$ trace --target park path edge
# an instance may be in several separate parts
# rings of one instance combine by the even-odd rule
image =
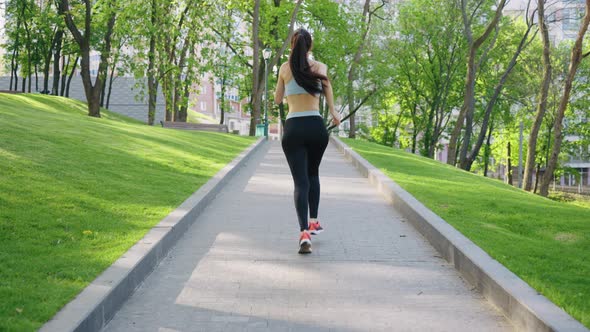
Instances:
[[[43,325],[39,331],[44,332],[91,332],[100,331],[113,317],[118,310],[166,255],[175,244],[222,188],[227,184],[229,180],[251,157],[266,142],[266,138],[260,138],[243,151],[213,176],[179,206],[158,223],[140,240],[135,244],[58,312],[54,317]]]
[[[330,140],[337,148],[376,188],[431,244],[437,251],[459,271],[466,280],[477,288],[489,302],[501,311],[518,330],[529,331],[589,332],[589,330],[559,307],[531,287],[524,281],[493,258],[453,227],[425,206],[378,169],[371,164],[338,138],[331,136]]]

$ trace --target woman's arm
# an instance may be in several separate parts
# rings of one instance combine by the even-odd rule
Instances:
[[[275,94],[274,99],[276,104],[281,104],[283,101],[285,88],[284,84],[283,73],[283,66],[281,66],[279,72],[277,84],[277,86],[275,90]]]
[[[340,124],[340,115],[335,111],[334,104],[334,100],[333,91],[329,78],[327,79],[322,82],[327,104],[328,104],[329,111],[332,115],[334,124],[337,126]],[[325,64],[323,70],[323,76],[324,74],[327,78],[328,76],[328,72],[327,67]]]

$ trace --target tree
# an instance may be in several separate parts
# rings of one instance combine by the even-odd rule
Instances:
[[[518,42],[517,46],[512,55],[507,66],[506,66],[493,90],[493,92],[487,103],[483,117],[480,132],[474,145],[470,153],[461,160],[461,168],[468,171],[470,170],[472,165],[479,153],[485,138],[492,118],[492,113],[497,102],[510,74],[512,73],[523,50],[534,41],[537,32],[531,33],[535,24],[533,24],[534,12],[530,17],[527,9],[526,18],[526,27],[522,36]],[[462,148],[466,148],[467,141],[464,139]],[[508,54],[506,48],[502,48],[502,53]],[[515,30],[505,28],[503,30],[513,31]],[[490,137],[491,133],[486,136]],[[517,29],[517,33],[521,33]],[[511,22],[507,25],[512,25]]]
[[[274,0],[271,7],[266,1],[255,0],[253,10],[248,6],[236,6],[235,8],[243,13],[246,17],[251,18],[251,38],[248,43],[251,47],[252,52],[252,57],[250,61],[244,58],[240,49],[242,49],[241,44],[246,44],[242,41],[238,40],[230,40],[223,36],[219,29],[213,29],[219,37],[234,54],[240,62],[251,69],[249,92],[250,106],[251,112],[250,135],[254,137],[256,126],[260,121],[261,115],[261,98],[264,91],[263,83],[266,75],[270,73],[269,69],[277,65],[289,43],[297,17],[298,10],[303,1],[299,0],[294,4],[286,1]],[[264,61],[262,58],[260,48],[270,47],[273,51],[273,55],[268,63],[268,68],[263,67]],[[289,19],[289,23],[286,31],[282,29],[277,30],[277,26],[286,26],[277,23],[285,18]],[[286,7],[289,11],[283,11]]]
[[[387,3],[383,0],[377,7],[371,10],[371,0],[365,0],[362,13],[361,27],[361,36],[349,68],[347,77],[348,81],[347,94],[347,100],[349,115],[348,114],[350,126],[349,138],[355,138],[356,131],[355,120],[355,113],[358,108],[355,109],[355,105],[354,82],[357,78],[357,68],[361,59],[369,33],[371,26],[371,22],[376,12],[384,6]]]
[[[158,84],[156,78],[156,44],[157,36],[156,38],[157,20],[158,15],[157,12],[158,9],[157,0],[151,0],[150,12],[149,39],[148,64],[147,74],[148,88],[148,124],[153,126],[155,119]]]
[[[449,121],[453,110],[460,105],[461,78],[463,76],[464,41],[461,34],[462,27],[458,21],[453,19],[461,13],[454,2],[439,3],[423,0],[413,0],[401,4],[395,31],[398,37],[393,39],[390,53],[396,54],[390,61],[394,67],[392,84],[387,87],[399,103],[408,122],[411,141],[410,149],[414,153],[419,151],[421,155],[433,158],[436,147]]]
[[[66,25],[72,35],[80,50],[81,60],[81,74],[88,106],[89,116],[100,117],[100,98],[105,77],[111,50],[111,37],[113,32],[118,10],[116,0],[109,0],[104,2],[100,8],[93,8],[92,4],[90,0],[83,0],[84,13],[83,30],[79,29],[73,14],[79,12],[79,8],[71,8],[70,0],[60,0],[59,9],[59,13],[64,17]],[[100,60],[98,67],[98,72],[93,84],[90,69],[90,54],[93,38],[101,39],[101,44],[99,48]],[[100,19],[106,26],[105,30],[101,31],[96,27],[92,26],[93,18],[95,22]],[[95,12],[98,11],[102,16]]]
[[[563,138],[563,119],[570,100],[570,96],[576,73],[582,59],[590,53],[582,53],[582,44],[590,23],[590,0],[585,0],[585,13],[580,26],[577,37],[571,51],[571,57],[568,72],[565,81],[563,93],[560,100],[559,107],[557,111],[553,132],[553,145],[546,169],[541,182],[540,189],[540,195],[547,196],[550,184],[553,180],[555,170],[557,166],[558,158]]]
[[[258,97],[258,91],[260,88],[259,83],[260,59],[260,42],[259,33],[260,11],[260,0],[254,0],[254,6],[252,20],[252,48],[253,52],[252,59],[253,66],[252,67],[252,90],[251,99],[252,111],[249,135],[254,136],[255,135],[256,127],[260,119],[260,101]]]
[[[496,7],[492,18],[487,25],[482,33],[476,38],[473,34],[473,21],[478,9],[487,1],[483,0],[478,0],[473,11],[468,14],[467,0],[461,0],[461,14],[464,27],[464,31],[468,46],[467,67],[467,74],[465,79],[464,100],[463,105],[459,113],[456,123],[449,140],[449,147],[447,159],[448,164],[454,165],[456,160],[456,148],[458,140],[465,122],[465,131],[460,156],[460,161],[464,160],[467,156],[467,152],[472,134],[473,124],[473,117],[475,105],[475,86],[477,69],[476,62],[477,52],[495,29],[500,19],[506,0],[500,0],[500,2]]]
[[[543,44],[543,77],[540,89],[535,119],[528,140],[527,156],[524,170],[523,189],[527,191],[531,191],[533,186],[532,179],[533,170],[536,161],[537,143],[539,131],[546,113],[548,96],[552,73],[551,58],[551,48],[547,24],[545,14],[545,0],[538,0],[537,9],[539,25],[541,30],[541,36]],[[540,176],[537,172],[537,178]]]

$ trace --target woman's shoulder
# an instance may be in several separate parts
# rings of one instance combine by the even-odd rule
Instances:
[[[283,72],[287,70],[290,70],[289,62],[287,61],[283,63],[282,63],[279,70],[281,72]]]
[[[327,65],[319,61],[315,60],[313,60],[309,61],[313,64],[318,66],[319,67],[327,67]]]
[[[321,62],[315,60],[311,60],[310,63],[312,67],[312,70],[321,74],[326,75],[327,71],[327,65]]]

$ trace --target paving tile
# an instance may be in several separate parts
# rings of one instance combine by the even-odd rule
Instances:
[[[293,184],[283,152],[277,142],[271,142],[256,153],[198,218],[169,254],[138,289],[104,330],[109,331],[433,331],[510,331],[513,327],[439,255],[417,231],[398,214],[333,146],[328,147],[320,169],[321,186],[320,219],[326,231],[313,239],[314,254],[305,256],[297,255],[298,225],[293,204]]]

